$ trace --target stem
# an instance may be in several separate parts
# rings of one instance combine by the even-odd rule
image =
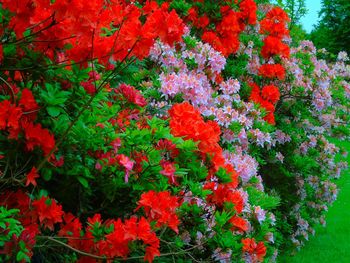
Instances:
[[[11,86],[5,79],[0,76],[0,80],[6,84],[6,85],[9,89],[11,93],[12,101],[14,102],[15,99],[15,95],[14,91]]]
[[[82,251],[71,246],[57,239],[50,236],[40,236],[41,238],[45,238],[51,241],[61,245],[81,255],[86,256],[97,259],[104,260],[108,260],[115,259],[115,257],[110,258],[112,257],[99,256],[86,252]],[[204,244],[198,244],[200,245],[193,246],[187,249],[176,252],[172,252],[160,254],[159,257],[169,256],[185,254],[192,250],[196,249],[196,248],[201,246]],[[122,258],[118,260],[125,261],[134,260],[138,259],[142,259],[145,257],[143,256],[133,256],[135,257]]]

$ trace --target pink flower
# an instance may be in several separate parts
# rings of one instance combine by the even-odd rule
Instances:
[[[254,214],[256,218],[260,224],[266,219],[266,214],[265,210],[263,210],[260,206],[256,206],[255,208],[254,206]]]
[[[110,144],[113,148],[114,151],[117,152],[118,152],[118,148],[121,146],[121,142],[120,138],[115,138],[117,139],[113,140]]]
[[[276,158],[282,163],[283,163],[284,157],[282,153],[278,152],[276,154]]]
[[[170,183],[173,184],[177,184],[175,177],[175,173],[176,171],[174,163],[168,161],[162,160],[160,163],[162,170],[161,169],[160,174],[164,175],[164,176],[168,177]]]
[[[128,158],[130,157],[128,157],[123,154],[118,154],[116,158],[117,158],[119,164],[123,166],[125,169],[125,181],[127,184],[129,176],[129,173],[132,169],[134,164],[135,163]]]

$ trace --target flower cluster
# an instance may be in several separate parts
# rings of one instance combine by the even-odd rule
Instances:
[[[348,114],[350,91],[348,58],[346,53],[341,53],[332,65],[319,58],[320,54],[310,41],[302,41],[298,47],[290,48],[287,13],[280,8],[267,4],[257,4],[254,0],[228,1],[135,1],[27,0],[23,2],[6,0],[1,2],[0,54],[0,210],[3,215],[0,224],[3,241],[0,248],[0,261],[107,262],[122,260],[168,261],[176,255],[178,261],[273,262],[283,249],[302,246],[318,224],[325,224],[325,212],[338,195],[335,181],[348,164],[335,161],[335,156],[341,149],[327,139],[330,135],[345,139],[349,137]]]
[[[169,192],[166,191],[157,193],[153,191],[151,191],[142,194],[140,199],[138,203],[139,204],[138,208],[143,207],[145,211],[147,218],[151,221],[157,221],[156,226],[159,227],[163,225],[167,225],[168,226],[177,233],[179,232],[178,230],[179,220],[175,212],[176,208],[180,205],[177,197],[171,196]]]
[[[226,5],[220,6],[215,6],[220,8],[221,19],[218,21],[213,17],[208,17],[208,14],[198,15],[202,11],[196,6],[191,7],[186,18],[187,21],[191,22],[194,27],[200,28],[204,29],[201,37],[203,41],[208,43],[225,56],[236,53],[239,47],[239,36],[244,30],[247,25],[255,25],[257,21],[257,4],[252,0],[243,0],[238,4],[235,2],[238,11],[234,11],[230,6]],[[215,25],[215,30],[208,30],[208,25],[212,23]]]
[[[9,10],[13,14],[8,22],[8,27],[13,29],[19,42],[28,39],[27,30],[30,36],[35,37],[36,41],[30,44],[36,50],[45,50],[45,54],[54,60],[59,54],[57,50],[65,53],[63,61],[68,62],[72,60],[81,63],[89,59],[98,58],[101,63],[108,64],[110,60],[119,61],[133,55],[141,59],[148,55],[148,51],[157,37],[171,45],[176,41],[180,41],[184,28],[184,24],[175,11],[168,12],[168,3],[160,6],[154,1],[148,2],[143,8],[139,8],[135,5],[120,1],[106,2],[102,0],[97,0],[86,2],[79,0],[75,0],[69,3],[65,1],[26,1],[26,4],[7,0],[2,2],[2,8]],[[146,21],[142,23],[140,17],[146,17]],[[71,47],[65,50],[67,46]]]
[[[50,133],[48,129],[43,128],[40,123],[33,123],[36,119],[39,108],[38,104],[36,102],[32,93],[29,89],[23,89],[19,95],[21,96],[16,102],[9,100],[4,100],[0,102],[0,131],[7,131],[9,139],[18,140],[22,140],[23,135],[27,151],[33,151],[36,147],[40,148],[45,155],[51,154],[55,146],[55,141],[54,136]]]

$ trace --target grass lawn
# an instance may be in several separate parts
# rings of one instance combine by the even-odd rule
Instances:
[[[312,262],[323,263],[349,263],[350,261],[350,170],[343,172],[342,177],[336,182],[340,190],[338,197],[333,206],[329,208],[326,219],[327,225],[325,228],[320,226],[321,227],[316,228],[316,234],[310,238],[309,242],[293,257],[284,257],[279,261],[282,263],[308,263]],[[345,147],[349,154],[347,158],[348,163],[350,163],[350,142],[332,140],[336,145]]]

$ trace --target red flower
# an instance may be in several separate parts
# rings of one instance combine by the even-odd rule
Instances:
[[[225,160],[222,155],[222,149],[219,144],[221,131],[219,125],[214,121],[204,121],[199,111],[195,109],[192,105],[187,102],[183,102],[185,103],[176,104],[169,110],[169,114],[171,118],[170,123],[171,132],[174,136],[178,137],[182,137],[186,140],[191,139],[196,142],[199,142],[198,147],[202,155],[203,159],[209,158],[213,166],[213,171],[216,172],[218,171],[220,167],[225,168]],[[232,173],[233,169],[228,172]]]
[[[242,218],[237,216],[233,216],[229,221],[232,225],[232,230],[238,230],[240,231],[245,232],[247,231],[249,227],[248,222],[244,219]]]
[[[57,204],[55,200],[44,196],[43,195],[40,199],[36,200],[34,200],[32,204],[35,210],[39,217],[39,221],[46,227],[52,230],[54,229],[53,224],[58,223],[62,222],[62,217],[64,213],[62,210],[62,206]]]
[[[112,222],[113,227],[113,231],[105,236],[105,240],[100,240],[99,245],[100,255],[105,255],[109,257],[127,257],[129,253],[129,242],[131,241],[140,240],[147,245],[144,260],[150,262],[152,262],[155,256],[160,256],[159,247],[159,240],[154,232],[153,232],[149,223],[144,217],[137,219],[136,217],[132,217],[123,224],[120,219]]]
[[[41,124],[37,124],[29,123],[23,126],[26,142],[26,146],[29,151],[33,151],[36,146],[42,147],[41,148],[46,156],[47,155],[54,149],[55,145],[55,141],[54,137],[48,130],[41,127]]]
[[[142,217],[137,221],[137,217],[133,217],[126,221],[125,222],[125,226],[124,228],[126,233],[125,236],[126,238],[130,238],[133,240],[141,240],[147,245],[146,249],[146,253],[144,259],[145,261],[152,262],[155,256],[159,256],[160,255],[159,246],[159,240],[154,232],[153,232],[149,223],[144,217]]]
[[[18,103],[23,109],[25,112],[29,112],[38,110],[39,108],[38,104],[36,102],[32,93],[29,89],[25,88],[26,89],[23,89],[21,94],[21,98]]]
[[[113,222],[113,232],[105,236],[106,240],[106,242],[102,244],[101,248],[104,253],[110,257],[126,257],[129,253],[128,241],[125,236],[125,232],[123,223],[119,218],[118,220]]]
[[[290,50],[288,46],[281,41],[281,39],[273,36],[269,36],[264,39],[264,43],[263,47],[261,51],[262,56],[266,59],[270,59],[269,58],[277,55],[281,55],[282,57],[289,58],[290,54]]]
[[[132,103],[141,107],[143,107],[147,105],[147,103],[145,99],[138,90],[137,90],[133,87],[125,84],[121,84],[118,89],[117,91],[125,97],[128,101],[128,102]]]
[[[36,118],[39,107],[33,96],[32,92],[28,89],[26,89],[26,88],[22,90],[21,98],[18,103],[18,105],[22,108],[24,113],[25,113],[23,116],[23,121],[34,121]]]
[[[8,100],[3,100],[5,101],[0,102],[0,130],[6,130],[4,129],[8,128],[11,130],[18,131],[20,126],[20,125],[19,121],[22,115],[22,110],[21,108],[14,105]]]
[[[239,176],[237,172],[235,171],[234,167],[230,164],[226,164],[223,166],[226,171],[226,173],[230,175],[231,181],[229,184],[230,187],[235,188],[237,187],[239,182],[238,183],[238,178]]]
[[[197,11],[196,7],[191,7],[188,12],[187,20],[191,21],[194,27],[201,28],[203,29],[207,27],[209,23],[209,19],[205,13],[203,16],[199,17]]]
[[[233,189],[230,185],[226,184],[216,184],[213,182],[209,183],[207,183],[204,187],[204,189],[208,189],[212,191],[212,194],[208,195],[207,197],[207,201],[216,205],[219,207],[223,207],[224,203],[227,202],[234,204],[234,208],[237,213],[241,213],[243,209],[244,203],[241,193]]]
[[[289,30],[287,29],[287,25],[283,22],[276,22],[272,20],[267,19],[263,19],[260,23],[261,28],[260,29],[260,33],[263,34],[267,34],[281,39],[285,36],[289,36]]]
[[[260,95],[260,88],[254,83],[253,83],[248,84],[252,87],[252,91],[249,99],[258,104],[260,104],[260,106],[266,110],[267,114],[264,118],[267,122],[273,125],[275,124],[275,120],[274,115],[275,108],[273,103],[275,103],[279,100],[280,94],[278,88],[272,85],[264,86],[263,90]]]
[[[83,81],[85,82],[81,82],[80,84],[85,90],[88,94],[92,95],[96,93],[96,88],[95,84],[91,81]]]
[[[243,247],[242,249],[243,253],[248,253],[253,258],[253,262],[263,262],[264,258],[266,254],[266,248],[263,242],[259,242],[257,245],[254,238],[245,238],[243,239],[242,240]]]
[[[241,17],[243,20],[247,20],[249,25],[255,25],[257,20],[257,6],[254,0],[243,0],[239,5],[240,9],[240,13]]]
[[[63,219],[64,223],[62,223],[59,232],[58,231],[58,236],[63,237],[75,237],[73,238],[68,238],[67,240],[69,245],[75,247],[79,247],[80,245],[81,240],[77,238],[81,237],[82,225],[79,219],[74,216],[70,213],[66,213],[65,215],[64,213]]]
[[[34,186],[38,185],[37,184],[35,179],[40,177],[38,173],[37,174],[37,169],[34,167],[33,167],[30,172],[31,173],[27,174],[27,180],[25,186],[29,186],[27,185],[32,184]]]
[[[144,154],[140,152],[136,152],[133,154],[133,158],[135,161],[134,169],[133,170],[137,173],[141,173],[143,169],[143,162],[149,162],[147,155]]]
[[[267,100],[272,103],[276,103],[279,99],[280,98],[280,94],[279,90],[276,86],[272,85],[268,85],[263,87],[261,92],[262,98],[266,99]]]
[[[173,196],[172,197],[168,191],[158,192],[158,193],[152,190],[142,194],[140,199],[138,203],[139,205],[137,209],[143,207],[145,211],[146,215],[149,220],[157,222],[156,226],[159,227],[163,225],[167,225],[178,234],[178,226],[180,222],[175,212],[176,208],[178,208],[180,204],[177,197]]]
[[[176,148],[176,144],[175,144],[171,141],[167,139],[163,139],[159,140],[156,146],[156,149],[159,150],[164,150],[169,151],[172,158],[174,158],[179,154],[179,150]]]
[[[264,118],[264,120],[273,125],[275,125],[275,117],[273,113],[274,112],[271,112],[267,114]]]
[[[274,79],[272,78],[277,78],[280,80],[284,80],[285,76],[285,71],[284,67],[280,64],[263,64],[259,69],[259,75],[264,77]]]
[[[289,22],[290,20],[290,19],[287,13],[281,8],[277,6],[273,8],[266,14],[266,18],[270,20],[281,22]]]

